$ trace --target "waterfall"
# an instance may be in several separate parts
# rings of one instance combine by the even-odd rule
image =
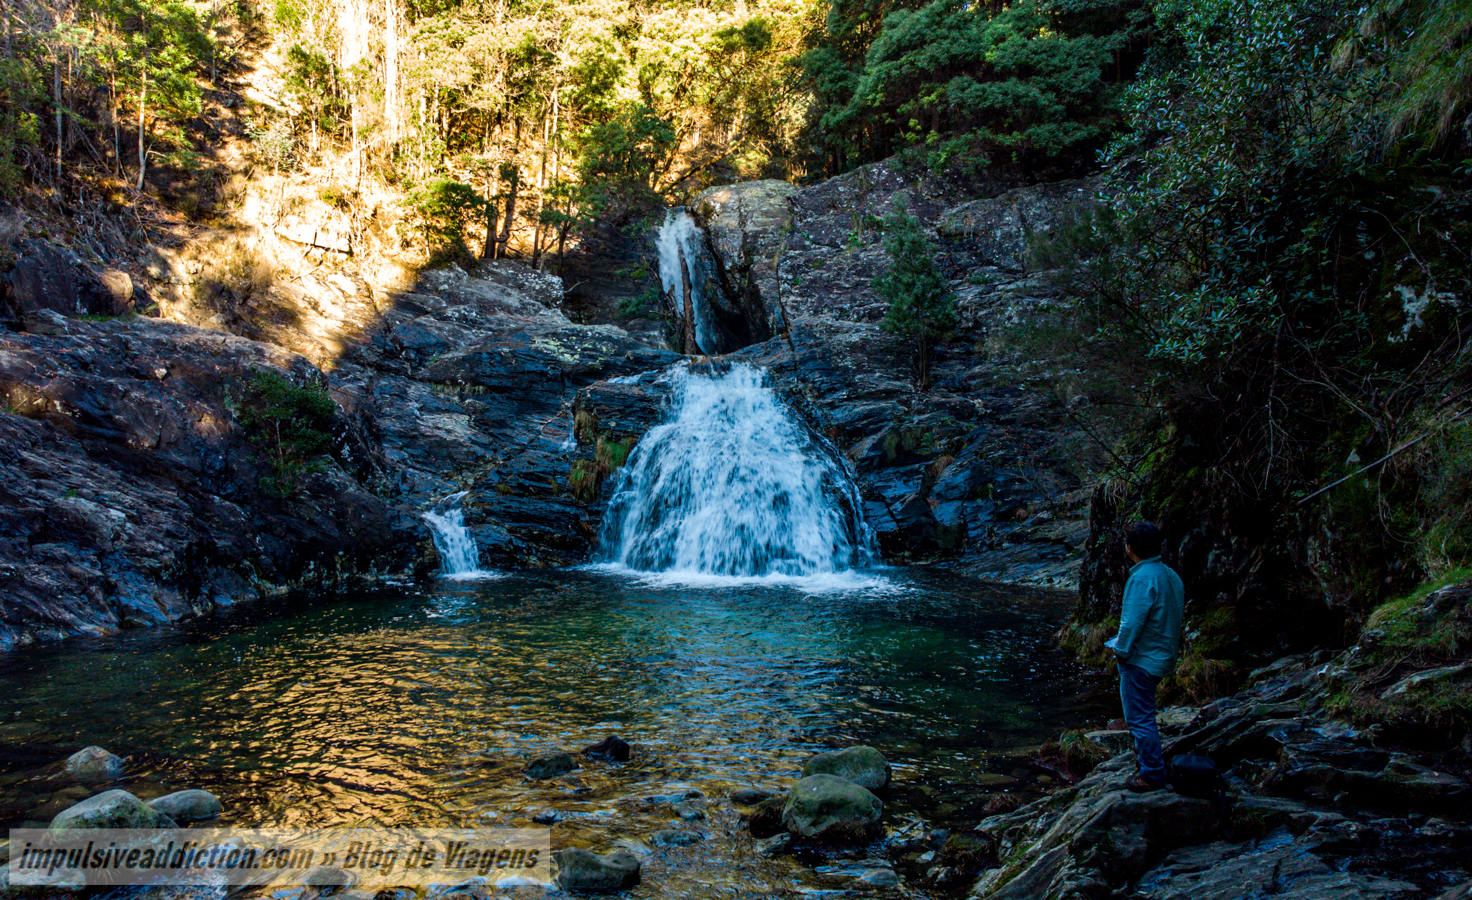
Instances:
[[[708,355],[721,352],[711,309],[711,298],[707,296],[709,286],[712,282],[709,271],[710,255],[704,244],[704,234],[689,214],[682,208],[666,209],[665,219],[656,240],[659,262],[659,272],[663,290],[672,298],[678,318],[685,317],[685,298],[688,293],[694,327],[694,339],[700,351]],[[682,346],[676,349],[683,351],[689,349]]]
[[[480,570],[479,565],[479,552],[474,538],[465,527],[463,512],[460,503],[469,491],[463,491],[446,497],[436,503],[434,508],[422,514],[422,518],[428,523],[436,549],[442,562],[444,576],[456,579],[465,579],[491,577],[497,573]]]
[[[721,376],[697,375],[686,369],[672,370],[672,409],[666,422],[650,430],[636,446],[619,474],[600,535],[604,561],[637,571],[726,578],[804,578],[842,573],[875,562],[874,539],[863,518],[860,496],[838,452],[802,425],[764,383],[764,372],[739,364]]]

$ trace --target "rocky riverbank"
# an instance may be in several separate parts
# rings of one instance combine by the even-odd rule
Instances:
[[[1466,758],[1453,747],[1380,725],[1354,725],[1335,713],[1366,652],[1357,647],[1338,657],[1325,653],[1286,658],[1253,673],[1249,688],[1163,725],[1167,753],[1208,756],[1223,770],[1222,793],[1188,796],[1171,791],[1131,794],[1122,784],[1135,767],[1132,751],[1110,758],[1079,783],[1015,811],[983,820],[977,830],[995,843],[995,865],[977,880],[968,895],[979,900],[1130,897],[1140,900],[1227,900],[1262,896],[1346,900],[1423,897],[1459,900],[1472,894],[1472,869],[1466,861],[1472,838]],[[1127,734],[1105,732],[1090,736],[1129,745]]]

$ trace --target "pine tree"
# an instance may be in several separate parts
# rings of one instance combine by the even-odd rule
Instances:
[[[956,325],[954,298],[947,281],[936,265],[928,242],[917,218],[907,213],[897,200],[894,212],[886,218],[884,246],[891,259],[890,269],[872,282],[875,292],[890,303],[881,325],[884,331],[913,341],[913,361],[917,382],[921,390],[929,389],[931,349],[935,343],[946,338]]]

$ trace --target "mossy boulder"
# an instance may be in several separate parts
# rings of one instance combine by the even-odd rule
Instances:
[[[54,831],[80,829],[165,828],[177,827],[175,821],[160,811],[151,808],[129,792],[119,789],[113,789],[91,797],[68,808],[55,816],[48,827]]]
[[[883,812],[883,802],[869,790],[848,780],[830,774],[815,774],[801,779],[793,788],[782,811],[782,825],[795,836],[828,843],[857,843],[870,839],[878,833]]]
[[[888,786],[892,776],[891,767],[881,753],[872,747],[862,745],[819,754],[809,759],[802,769],[802,777],[822,774],[835,776],[851,782],[871,791],[876,791]]]

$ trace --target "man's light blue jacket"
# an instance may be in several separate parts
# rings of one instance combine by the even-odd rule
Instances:
[[[1157,678],[1164,678],[1173,672],[1180,652],[1185,598],[1183,583],[1177,573],[1156,556],[1139,561],[1132,567],[1124,589],[1119,631],[1116,637],[1108,643],[1120,661],[1139,667]]]

